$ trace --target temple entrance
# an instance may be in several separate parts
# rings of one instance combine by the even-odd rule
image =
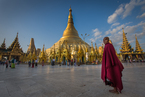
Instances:
[[[15,55],[12,56],[10,57],[16,59],[16,61],[19,61],[20,56],[13,56]]]
[[[67,58],[63,57],[63,60],[64,66],[66,62],[65,63],[66,59]]]
[[[128,60],[128,55],[125,55],[125,61]]]
[[[82,57],[82,63],[84,63],[84,57]]]
[[[56,63],[58,61],[58,57],[56,57]]]

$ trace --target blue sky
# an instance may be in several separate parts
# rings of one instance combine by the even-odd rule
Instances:
[[[26,52],[31,38],[34,38],[36,48],[42,48],[44,43],[46,48],[50,47],[61,38],[64,31],[67,25],[68,16],[69,12],[70,5],[71,5],[74,24],[75,28],[77,29],[78,33],[82,39],[81,35],[86,33],[91,35],[86,38],[86,42],[90,44],[92,42],[97,44],[98,48],[102,43],[103,37],[109,36],[112,41],[116,49],[119,53],[119,49],[122,43],[122,26],[127,34],[127,38],[131,45],[131,46],[135,48],[135,34],[137,35],[139,43],[145,52],[145,0],[0,0],[0,45],[6,37],[6,47],[10,46],[10,45],[16,36],[17,32],[19,33],[19,41],[22,48],[24,52]]]

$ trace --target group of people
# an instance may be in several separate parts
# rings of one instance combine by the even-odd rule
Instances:
[[[6,65],[6,67],[7,69],[10,65],[11,68],[15,68],[15,64],[17,64],[16,60],[17,59],[13,58],[10,60],[6,59],[6,60],[2,62],[1,60],[0,64]]]
[[[36,58],[35,62],[34,60],[30,61],[32,60],[29,60],[28,65],[30,68],[32,63],[32,68],[34,68],[34,64],[36,68],[38,65],[38,60]],[[42,60],[42,66],[44,66],[44,60]]]
[[[61,65],[71,66],[75,65],[73,66],[76,66],[76,60],[75,59],[73,60],[74,59],[68,60],[70,59],[63,61],[62,60]]]
[[[62,65],[71,66],[69,65],[73,66],[72,65],[76,66],[76,60],[71,59],[73,60],[71,60],[67,59],[69,60],[62,61],[60,65],[60,66]],[[54,57],[52,61],[51,59],[51,65],[54,66],[55,64],[55,60]]]

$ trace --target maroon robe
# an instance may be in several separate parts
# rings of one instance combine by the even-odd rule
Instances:
[[[108,43],[106,44],[105,45],[104,52],[103,52],[102,67],[101,76],[102,80],[106,83],[106,78],[113,83],[113,86],[114,88],[115,86],[120,93],[123,88],[122,81],[121,76],[122,78],[122,71],[124,68],[122,64],[119,60],[117,56],[114,48],[112,44]]]

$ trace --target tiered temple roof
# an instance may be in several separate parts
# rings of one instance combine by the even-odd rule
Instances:
[[[122,27],[123,33],[123,43],[122,43],[120,51],[121,53],[132,52],[133,50],[131,47],[130,43],[128,42],[125,32],[124,34],[124,29]]]
[[[5,50],[6,49],[5,40],[5,38],[0,48],[1,49]]]
[[[137,36],[135,34],[136,42],[136,47],[134,48],[136,48],[135,52],[143,52],[143,50],[140,45],[137,39]]]

